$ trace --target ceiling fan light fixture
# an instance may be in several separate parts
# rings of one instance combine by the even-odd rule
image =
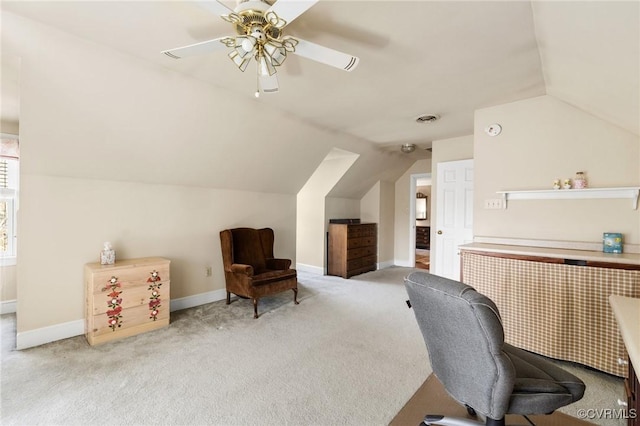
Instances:
[[[401,151],[406,154],[414,152],[416,148],[416,145],[414,144],[406,143],[401,146]]]
[[[256,41],[253,37],[247,36],[240,36],[236,38],[236,49],[241,56],[243,57],[254,52]]]
[[[276,73],[276,69],[267,57],[263,54],[259,54],[256,58],[258,62],[258,74],[262,76],[271,76]]]
[[[174,60],[221,50],[223,45],[230,49],[228,56],[241,71],[245,71],[251,59],[257,62],[257,75],[260,82],[258,93],[278,93],[278,81],[276,77],[276,67],[283,65],[289,52],[345,71],[352,71],[358,64],[359,58],[324,46],[282,34],[284,28],[318,2],[320,0],[236,0],[236,7],[232,9],[224,4],[231,1],[197,1],[201,6],[219,16],[234,27],[237,36],[225,36],[189,45],[167,50],[161,52]]]
[[[279,66],[283,64],[286,58],[286,51],[285,47],[281,45],[279,46],[272,42],[267,42],[263,48],[264,52],[269,58],[271,62],[274,66]]]
[[[248,65],[251,60],[251,56],[246,56],[242,57],[234,48],[228,55],[231,60],[237,65],[240,70],[244,72],[246,69]]]

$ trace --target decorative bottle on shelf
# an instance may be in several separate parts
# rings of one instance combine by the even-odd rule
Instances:
[[[110,242],[104,242],[103,249],[101,252],[100,257],[100,263],[103,265],[113,265],[115,262],[115,251],[112,247]]]
[[[575,189],[582,189],[587,188],[587,181],[584,172],[577,172],[574,179],[573,184],[575,185],[573,185]]]

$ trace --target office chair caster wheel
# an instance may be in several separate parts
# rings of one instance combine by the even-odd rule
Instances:
[[[466,408],[469,415],[474,417],[478,415],[477,414],[475,410],[471,407],[467,405],[465,405]]]

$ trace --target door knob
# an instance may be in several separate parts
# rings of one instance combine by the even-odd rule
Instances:
[[[441,235],[443,233],[440,229],[439,231],[438,229],[437,234]]]

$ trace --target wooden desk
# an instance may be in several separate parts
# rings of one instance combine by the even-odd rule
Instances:
[[[640,383],[636,372],[633,365],[640,366],[640,298],[634,298],[612,295],[610,295],[609,300],[617,322],[623,340],[629,356],[629,376],[625,383],[625,387],[627,394],[627,409],[629,413],[628,426],[635,426],[640,425]],[[627,361],[622,359],[622,362]]]

